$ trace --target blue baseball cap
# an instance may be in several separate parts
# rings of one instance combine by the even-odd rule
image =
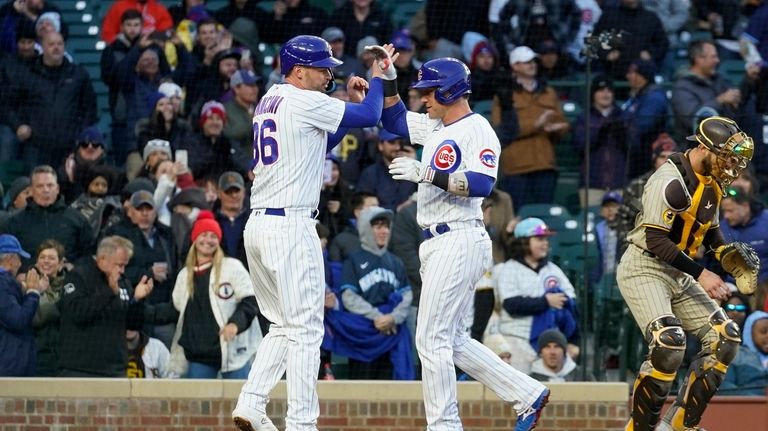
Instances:
[[[613,202],[620,204],[623,202],[623,198],[621,194],[619,192],[615,191],[609,191],[604,194],[602,198],[601,205],[605,205],[606,203]]]
[[[0,237],[0,254],[8,254],[13,253],[18,254],[25,259],[29,259],[31,256],[30,254],[22,249],[20,243],[16,237],[12,235],[8,234],[2,234]]]
[[[514,234],[515,238],[524,238],[533,237],[550,236],[555,234],[548,227],[544,221],[538,218],[531,217],[522,220],[514,227]]]
[[[390,42],[394,48],[401,51],[403,50],[410,51],[414,51],[414,44],[410,32],[406,29],[395,31]]]

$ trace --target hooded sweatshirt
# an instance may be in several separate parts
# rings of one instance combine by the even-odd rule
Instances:
[[[560,371],[555,372],[545,366],[542,358],[539,358],[531,364],[530,376],[538,381],[549,382],[559,382],[574,381],[578,374],[574,372],[577,368],[577,364],[568,356],[566,354],[563,366]]]
[[[371,223],[372,219],[384,216],[392,221],[392,212],[379,207],[371,207],[363,210],[357,224],[361,245],[361,249],[351,254],[344,263],[342,279],[342,299],[346,309],[356,314],[360,314],[372,320],[384,314],[379,308],[391,301],[392,294],[398,294],[402,296],[402,300],[397,303],[391,313],[395,319],[396,325],[404,322],[410,305],[412,301],[412,292],[407,277],[404,265],[400,258],[387,251],[386,245],[380,248],[376,243]]]
[[[738,354],[729,366],[724,380],[719,389],[719,393],[723,395],[765,395],[765,391],[768,386],[768,353],[759,350],[755,344],[752,335],[752,330],[756,321],[768,318],[768,313],[761,311],[755,311],[747,317],[742,333],[742,344],[739,348]]]

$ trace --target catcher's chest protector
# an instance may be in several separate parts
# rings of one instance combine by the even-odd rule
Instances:
[[[676,244],[677,248],[689,255],[693,256],[703,241],[705,234],[716,220],[719,206],[722,195],[722,191],[716,181],[712,180],[707,183],[703,181],[705,177],[695,174],[685,154],[673,154],[669,159],[677,169],[686,190],[679,190],[678,193],[686,193],[690,198],[690,203],[685,210],[677,213],[670,211],[666,214],[672,221],[672,227],[668,237]]]

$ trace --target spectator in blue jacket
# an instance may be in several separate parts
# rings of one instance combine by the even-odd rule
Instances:
[[[622,107],[627,116],[629,129],[628,141],[630,145],[629,178],[633,178],[641,175],[652,168],[652,145],[660,134],[667,131],[667,125],[670,109],[670,105],[664,89],[655,84],[656,65],[652,62],[647,60],[634,60],[626,71],[626,76],[630,89],[630,97]]]
[[[0,237],[0,377],[29,376],[35,376],[36,356],[36,348],[32,323],[39,304],[40,296],[48,287],[47,278],[42,276],[34,269],[28,272],[23,286],[15,278],[22,264],[21,257],[29,260],[30,254],[23,250],[19,242],[14,236],[3,233]]]
[[[724,395],[753,395],[764,396],[768,385],[768,313],[761,311],[755,311],[747,317],[742,334],[743,341],[736,358],[729,366],[725,379],[720,387],[720,393]]]

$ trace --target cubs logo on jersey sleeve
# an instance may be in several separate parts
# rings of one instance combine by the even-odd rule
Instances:
[[[233,286],[230,283],[226,282],[220,284],[217,290],[217,296],[222,299],[225,300],[229,299],[233,297],[235,293]]]
[[[430,165],[434,170],[442,172],[451,173],[457,170],[461,163],[461,152],[459,147],[454,140],[445,140],[437,146],[432,158]]]
[[[497,157],[494,151],[488,148],[481,150],[479,156],[480,162],[485,166],[492,169],[497,167]]]

